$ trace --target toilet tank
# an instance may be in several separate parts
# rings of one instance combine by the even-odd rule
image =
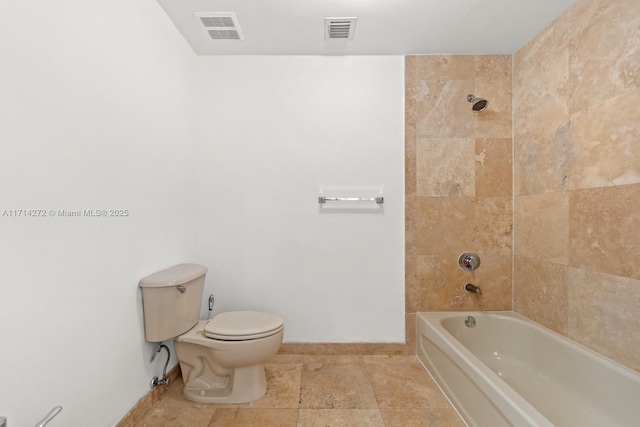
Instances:
[[[141,279],[139,283],[142,291],[143,308],[146,340],[150,342],[158,342],[177,337],[192,328],[199,320],[202,296],[207,267],[196,264],[179,264],[152,274]]]

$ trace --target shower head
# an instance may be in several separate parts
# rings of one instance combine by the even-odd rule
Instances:
[[[488,102],[487,100],[480,98],[476,98],[474,95],[470,94],[466,96],[469,103],[473,103],[472,108],[473,112],[479,112],[483,111],[487,108]]]

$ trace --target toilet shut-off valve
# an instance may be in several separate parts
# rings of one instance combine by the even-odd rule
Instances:
[[[209,297],[208,304],[208,309],[209,311],[208,315],[208,319],[211,319],[212,317],[214,305],[214,296],[212,293]]]
[[[161,379],[158,378],[158,376],[154,376],[151,381],[150,386],[151,389],[159,385],[164,385],[168,386],[170,381],[166,374],[167,369],[170,357],[170,351],[168,347],[161,342],[157,343],[156,352],[152,355],[151,363],[155,360],[156,355],[164,348],[167,353],[167,359],[164,366],[163,371],[163,375]]]

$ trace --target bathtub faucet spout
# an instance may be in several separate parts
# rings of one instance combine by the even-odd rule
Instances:
[[[465,291],[467,292],[474,293],[479,296],[483,295],[482,294],[480,287],[476,286],[471,283],[465,283],[464,288]]]

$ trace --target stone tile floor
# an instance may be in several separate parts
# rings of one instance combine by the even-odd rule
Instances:
[[[267,394],[258,401],[245,404],[229,405],[204,405],[185,400],[181,393],[183,383],[180,377],[175,381],[148,412],[137,427],[172,426],[176,427],[241,426],[277,427],[316,426],[406,427],[415,426],[461,427],[465,425],[415,356],[315,356],[277,355],[265,365],[268,384]]]

